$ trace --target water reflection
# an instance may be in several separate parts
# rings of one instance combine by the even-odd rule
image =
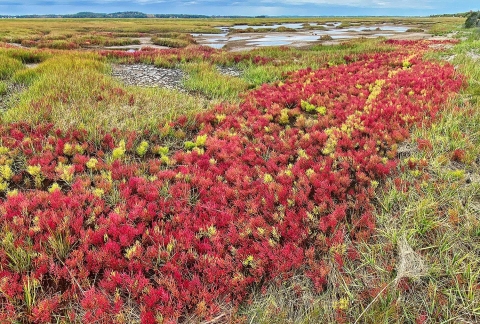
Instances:
[[[230,28],[238,30],[243,30],[248,28],[257,29],[261,29],[265,28],[272,29],[276,29],[280,27],[284,27],[294,29],[302,29],[304,25],[303,23],[281,23],[283,24],[263,25],[254,25],[256,26],[250,25],[235,25],[231,27]],[[313,26],[317,24],[315,23],[311,23],[309,24]]]
[[[223,43],[210,43],[206,44],[203,44],[203,45],[218,49],[224,48],[223,47],[227,44]]]
[[[377,31],[389,31],[402,32],[406,32],[408,29],[408,27],[401,26],[383,25],[376,25],[372,26],[368,26],[350,27],[343,29],[338,29],[335,31],[346,32],[358,32]]]
[[[255,46],[259,47],[272,46],[282,46],[289,45],[293,42],[281,41],[277,41],[271,40],[273,41],[265,41],[259,42],[255,41],[250,43],[245,44],[248,46]]]
[[[235,36],[233,37],[229,37],[228,39],[229,41],[233,41],[246,40],[252,38],[248,36]]]

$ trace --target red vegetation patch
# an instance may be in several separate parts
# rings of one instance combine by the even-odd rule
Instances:
[[[466,152],[464,150],[460,149],[455,149],[452,154],[451,159],[453,161],[457,162],[461,162],[463,163],[465,159]]]
[[[178,151],[161,160],[150,154],[127,163],[123,156],[134,154],[136,134],[129,134],[122,146],[115,136],[106,135],[102,145],[85,142],[85,135],[77,130],[64,135],[46,126],[30,127],[18,124],[1,127],[1,165],[8,165],[13,175],[2,174],[2,182],[19,191],[8,195],[0,202],[0,219],[2,226],[0,288],[2,292],[0,314],[2,321],[26,318],[32,322],[49,322],[54,314],[73,317],[63,311],[74,300],[82,307],[83,322],[118,322],[127,303],[133,303],[141,314],[143,323],[153,323],[161,317],[165,323],[174,323],[189,313],[206,319],[219,312],[221,304],[243,302],[252,288],[270,281],[287,278],[297,271],[304,271],[318,290],[323,290],[332,264],[341,268],[345,258],[357,258],[357,253],[345,242],[369,239],[376,226],[372,212],[373,181],[387,176],[396,166],[391,147],[409,136],[409,126],[434,117],[448,96],[460,88],[462,81],[450,66],[420,60],[425,44],[413,42],[392,53],[364,55],[352,63],[314,71],[307,69],[292,73],[285,83],[264,86],[247,94],[244,102],[237,107],[220,106],[197,117],[200,134],[196,141],[185,144],[191,151]],[[24,293],[28,282],[37,292],[34,307],[29,307]],[[161,139],[149,138],[152,148],[161,145]],[[61,189],[45,191],[55,181]]]

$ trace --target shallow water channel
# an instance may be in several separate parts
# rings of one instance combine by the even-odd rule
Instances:
[[[358,37],[367,37],[371,38],[380,37],[388,37],[397,34],[406,32],[410,27],[384,24],[354,26],[343,28],[339,28],[340,22],[322,24],[312,23],[290,23],[254,26],[248,25],[235,25],[231,27],[216,27],[222,31],[218,34],[203,34],[193,33],[192,35],[199,44],[219,49],[224,47],[229,44],[241,42],[246,46],[251,47],[276,46],[285,46],[297,43],[306,44],[330,38],[334,40],[350,39]],[[235,33],[236,30],[244,30],[250,28],[253,30],[264,29],[276,29],[280,27],[285,27],[291,29],[291,31],[281,32],[272,31],[268,32]],[[308,25],[319,28],[309,29],[304,28]]]

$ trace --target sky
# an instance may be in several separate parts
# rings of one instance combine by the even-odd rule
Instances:
[[[136,11],[153,14],[169,14],[233,15],[252,16],[260,15],[277,16],[287,15],[292,16],[359,16],[363,15],[380,16],[424,16],[435,14],[465,12],[471,10],[480,10],[480,0],[246,0],[242,1],[232,0],[68,0],[64,1],[56,0],[0,0],[0,15],[47,14],[71,14],[84,11],[103,13],[108,13],[124,11]]]

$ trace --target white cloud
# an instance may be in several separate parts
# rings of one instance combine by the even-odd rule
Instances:
[[[299,6],[306,5],[317,5],[344,6],[357,7],[368,8],[413,8],[417,9],[428,8],[432,8],[433,1],[429,0],[417,1],[419,0],[381,0],[383,1],[375,0],[260,0],[261,3],[272,3],[278,5],[282,4],[285,5],[295,5]],[[436,1],[437,4],[442,1]]]

